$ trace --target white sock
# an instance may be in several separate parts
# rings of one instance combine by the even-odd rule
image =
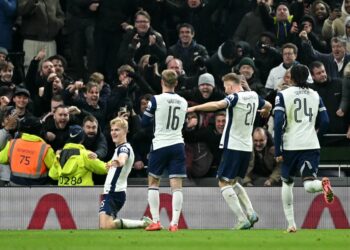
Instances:
[[[289,184],[282,182],[282,201],[284,213],[286,218],[288,222],[288,227],[294,226],[295,228],[296,226],[294,218],[293,199],[293,193],[292,191],[294,184],[295,183]]]
[[[145,221],[139,220],[121,219],[117,219],[113,221],[118,229],[126,229],[139,228],[143,228],[145,227],[144,222]]]
[[[172,198],[172,219],[170,224],[173,225],[177,225],[179,220],[179,217],[181,212],[183,200],[183,194],[181,189],[177,189],[173,191]]]
[[[237,216],[239,221],[243,221],[247,220],[247,219],[242,209],[239,201],[237,196],[232,187],[233,186],[226,186],[221,188],[221,192],[226,202],[235,215]]]
[[[252,215],[254,212],[254,208],[253,210],[252,204],[245,189],[238,183],[237,182],[234,186],[233,184],[233,188],[238,197],[238,198],[242,205],[244,210],[245,210],[248,215]]]
[[[312,193],[320,192],[323,191],[322,184],[323,183],[319,180],[306,180],[308,181],[304,181],[304,188],[307,192]]]
[[[159,212],[160,201],[159,192],[159,188],[158,188],[153,187],[148,189],[148,202],[150,207],[150,211],[152,216],[152,220],[157,223],[160,219]]]

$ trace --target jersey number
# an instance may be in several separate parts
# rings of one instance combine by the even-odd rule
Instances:
[[[179,125],[180,118],[176,115],[177,110],[180,110],[180,107],[175,107],[169,106],[167,122],[166,127],[166,129],[178,130],[177,129]]]
[[[248,112],[246,114],[245,121],[245,125],[250,126],[254,123],[254,116],[256,112],[256,107],[255,103],[251,104],[253,103],[249,103],[247,104]]]
[[[303,121],[300,119],[299,118],[303,116],[308,116],[309,118],[309,122],[312,122],[312,116],[313,118],[312,110],[311,108],[307,108],[307,102],[306,98],[301,99],[297,98],[294,99],[294,105],[295,103],[297,107],[294,110],[294,116],[295,122],[300,123]]]

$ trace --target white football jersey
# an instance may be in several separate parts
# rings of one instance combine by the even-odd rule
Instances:
[[[227,148],[227,149],[251,152],[253,147],[252,136],[253,127],[257,111],[259,109],[265,105],[265,101],[257,95],[257,93],[253,91],[248,91],[244,92],[240,92],[233,94],[229,95],[224,99],[228,104],[226,112],[226,122],[222,137],[220,143],[220,148]]]
[[[183,127],[185,120],[188,105],[186,100],[178,95],[174,93],[162,93],[162,94],[154,96],[151,100],[144,114],[145,115],[150,117],[154,117],[154,138],[152,142],[152,146],[153,150],[173,145],[180,143],[184,143],[182,132]]]
[[[132,148],[130,144],[128,143],[125,143],[118,145],[115,150],[115,152],[112,158],[112,161],[116,159],[117,159],[120,154],[127,154],[128,158],[123,167],[111,167],[108,172],[104,186],[104,194],[106,194],[110,192],[115,192],[126,191],[127,185],[127,179],[133,165],[135,156]]]
[[[326,110],[317,92],[312,89],[293,86],[282,91],[277,95],[275,103],[275,110],[282,110],[285,114],[285,122],[282,140],[283,140],[283,149],[288,150],[296,150],[319,149],[320,147],[315,128],[316,119],[319,112]]]

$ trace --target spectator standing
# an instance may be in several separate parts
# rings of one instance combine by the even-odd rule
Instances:
[[[178,30],[179,39],[177,43],[173,45],[169,48],[168,54],[173,56],[179,59],[183,62],[183,68],[188,76],[192,76],[197,74],[197,68],[195,65],[195,60],[202,60],[203,65],[209,58],[208,53],[206,49],[203,45],[197,43],[194,39],[195,31],[192,25],[187,23],[183,23],[178,25],[177,32]]]
[[[26,72],[27,72],[30,62],[37,54],[41,49],[45,48],[47,57],[49,57],[57,54],[57,49],[55,39],[62,28],[64,24],[64,14],[61,8],[59,0],[18,0],[18,15],[22,17],[21,32],[24,39],[23,45],[23,49],[25,53],[25,59],[24,64]]]

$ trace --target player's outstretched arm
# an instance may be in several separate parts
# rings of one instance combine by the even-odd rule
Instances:
[[[270,110],[271,112],[272,107],[271,103],[265,100],[265,104],[264,105],[258,112],[260,112],[261,117],[265,118],[269,116],[270,114]]]
[[[221,101],[210,102],[199,105],[194,106],[187,109],[188,114],[189,113],[191,112],[202,111],[214,111],[226,108],[227,106],[227,102],[224,100],[219,100]]]

